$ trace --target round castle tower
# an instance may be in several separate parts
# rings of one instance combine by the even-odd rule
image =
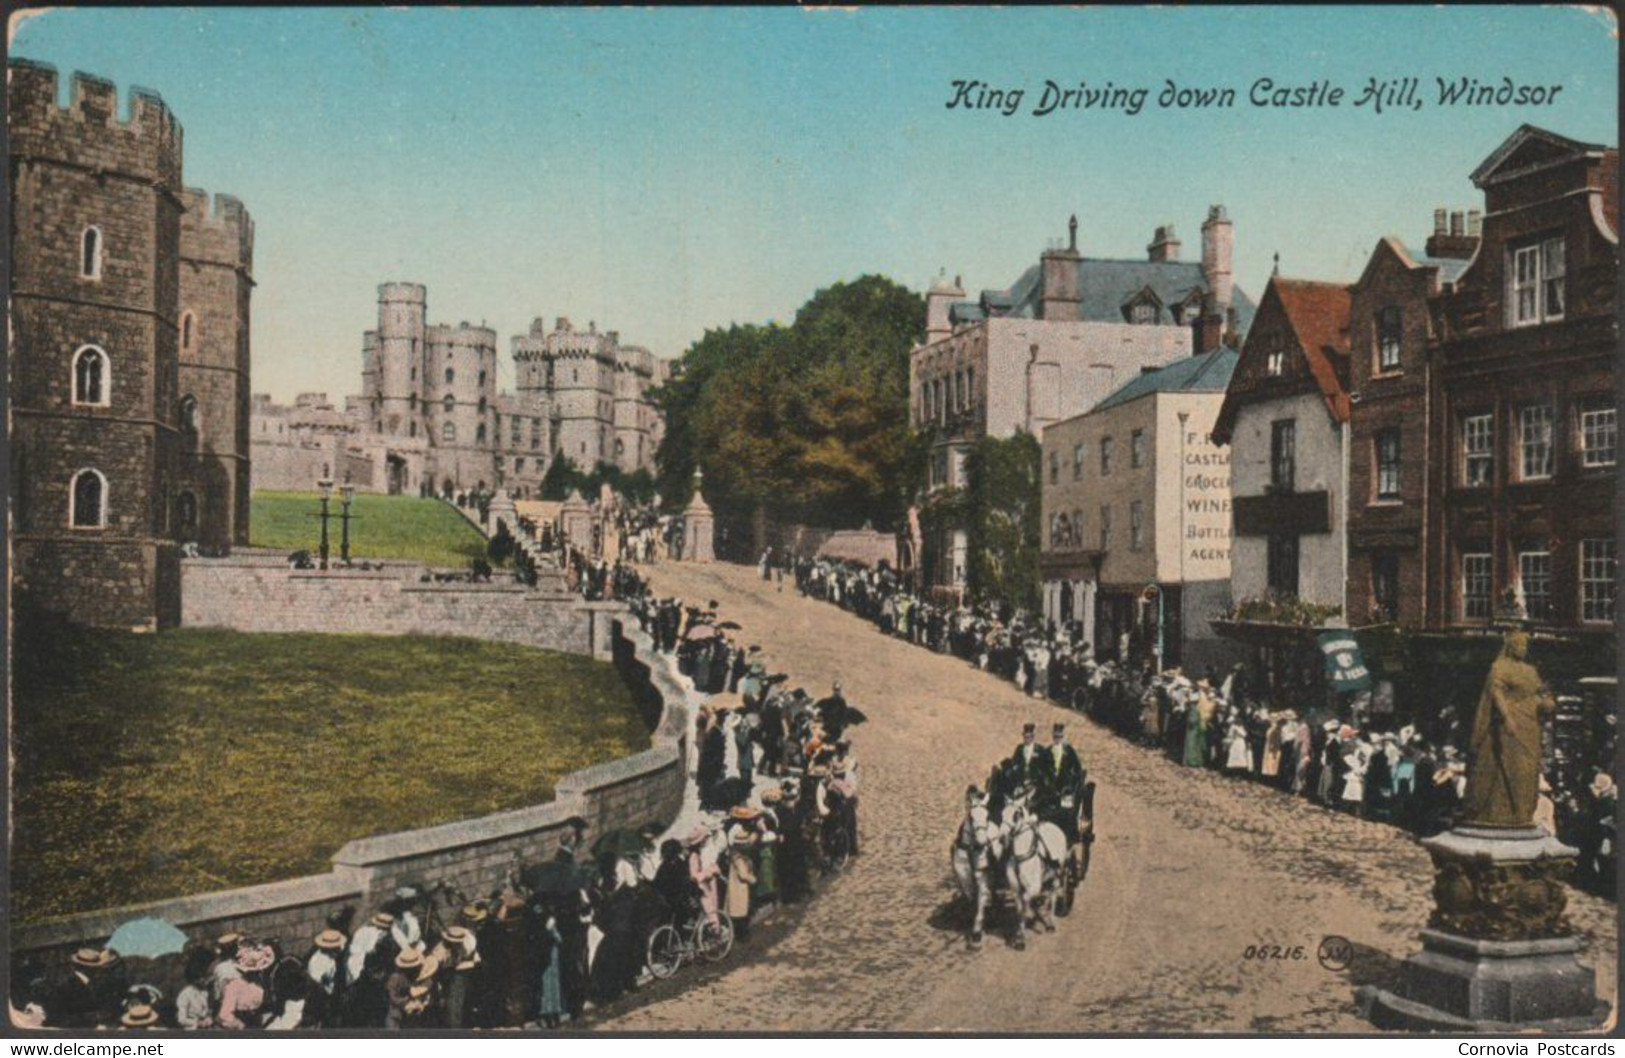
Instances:
[[[381,284],[378,289],[379,318],[376,334],[377,350],[374,362],[376,390],[371,394],[375,421],[385,436],[419,437],[421,402],[424,384],[422,377],[426,323],[426,288],[421,284],[394,282]]]

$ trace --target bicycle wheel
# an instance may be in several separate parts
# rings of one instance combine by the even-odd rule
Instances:
[[[829,836],[826,841],[828,869],[832,872],[838,872],[844,869],[848,862],[850,851],[850,843],[849,836],[844,829],[836,829]]]
[[[672,976],[680,967],[683,959],[684,945],[675,927],[670,924],[659,926],[650,937],[647,953],[648,968],[655,978],[663,980]]]
[[[714,923],[703,916],[696,925],[694,935],[694,947],[702,958],[711,963],[719,962],[729,954],[734,940],[734,932],[731,920],[725,916],[719,916]]]

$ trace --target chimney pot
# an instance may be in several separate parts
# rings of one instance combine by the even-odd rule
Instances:
[[[1464,234],[1464,216],[1462,212],[1458,211],[1453,211],[1450,215],[1450,236],[1460,236]]]
[[[1439,235],[1447,234],[1447,212],[1443,207],[1437,208],[1433,211],[1434,226],[1434,234]]]
[[[1475,209],[1467,211],[1467,236],[1475,238],[1480,237],[1481,233],[1481,224],[1482,216],[1481,211]]]

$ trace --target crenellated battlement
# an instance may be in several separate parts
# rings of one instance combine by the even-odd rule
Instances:
[[[182,217],[182,257],[218,263],[251,271],[254,239],[254,224],[244,204],[233,196],[223,193],[211,194],[206,190],[187,187],[180,192],[184,210]]]
[[[59,75],[54,66],[26,59],[14,58],[8,61],[8,116],[12,155],[23,159],[52,161],[101,173],[119,173],[156,182],[159,186],[178,192],[181,184],[183,133],[181,125],[157,92],[134,86],[127,89],[125,106],[121,109],[118,89],[112,81],[76,70],[71,76],[69,101],[66,106],[59,104]]]

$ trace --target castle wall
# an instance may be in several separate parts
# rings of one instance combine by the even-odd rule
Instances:
[[[91,625],[151,627],[174,617],[169,516],[179,470],[177,323],[182,131],[161,100],[149,92],[132,92],[122,116],[115,86],[98,78],[75,73],[69,107],[57,106],[57,73],[45,65],[14,59],[7,67],[13,182],[12,215],[11,490],[16,589],[41,606]],[[92,469],[105,479],[103,524],[71,525],[69,497],[76,474]],[[92,344],[104,352],[107,368],[96,400],[75,401],[73,379],[77,353]],[[86,271],[83,238],[90,228],[98,232],[98,246]]]

